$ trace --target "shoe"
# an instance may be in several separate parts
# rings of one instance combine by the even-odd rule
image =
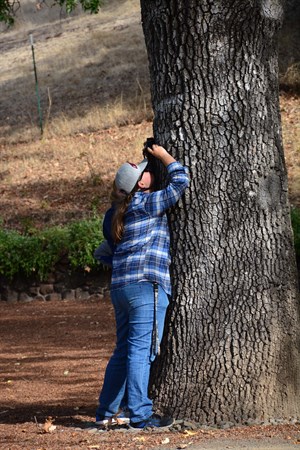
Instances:
[[[115,425],[120,425],[129,424],[130,420],[129,411],[125,410],[127,411],[121,411],[118,413],[110,417],[106,417],[101,415],[96,416],[96,420],[95,424],[100,426]]]
[[[135,429],[154,428],[167,428],[171,426],[174,422],[173,418],[166,417],[162,417],[157,414],[154,414],[147,419],[143,421],[137,422],[130,422],[130,427]]]

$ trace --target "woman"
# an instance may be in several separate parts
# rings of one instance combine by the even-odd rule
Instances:
[[[113,250],[112,265],[111,297],[115,312],[117,335],[116,347],[107,367],[103,387],[100,395],[96,418],[97,424],[105,424],[111,418],[115,417],[119,410],[126,402],[130,415],[130,426],[134,428],[161,427],[171,424],[152,412],[152,402],[148,396],[148,387],[151,363],[158,352],[158,347],[162,337],[166,311],[171,290],[169,270],[169,233],[167,221],[166,210],[178,201],[188,184],[188,177],[183,166],[178,162],[161,146],[155,144],[147,151],[163,163],[167,170],[168,178],[166,188],[153,193],[154,173],[147,171],[147,158],[138,165],[126,163],[121,166],[116,175],[112,197],[114,208],[108,211],[104,223],[109,245]],[[111,237],[107,236],[107,228],[111,229]],[[111,228],[106,224],[112,218]]]

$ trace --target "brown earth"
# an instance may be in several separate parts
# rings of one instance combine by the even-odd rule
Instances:
[[[0,448],[4,450],[19,450],[116,449],[140,450],[158,448],[166,449],[186,448],[214,443],[221,450],[227,448],[245,448],[245,444],[251,440],[260,445],[280,442],[282,446],[275,449],[284,449],[285,445],[300,444],[300,424],[294,425],[238,427],[227,430],[214,429],[204,430],[189,430],[178,432],[141,432],[137,433],[110,431],[93,433],[90,428],[94,419],[94,415],[106,365],[114,344],[114,326],[113,311],[109,297],[102,300],[87,301],[15,303],[11,304],[1,303],[0,327],[1,331],[0,352],[1,363],[0,382]],[[45,432],[44,425],[48,417],[52,417],[55,428],[52,432]]]

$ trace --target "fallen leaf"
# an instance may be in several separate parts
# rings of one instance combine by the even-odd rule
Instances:
[[[45,422],[43,426],[43,430],[45,433],[49,433],[53,432],[56,428],[56,427],[57,426],[53,425],[54,419],[52,417],[48,417]]]
[[[69,375],[69,370],[65,370],[63,374],[66,376]]]
[[[184,430],[183,434],[187,435],[188,436],[193,436],[197,434],[197,432],[195,431],[188,430]]]
[[[162,440],[161,443],[162,444],[166,444],[170,443],[170,439],[168,438],[166,438]]]

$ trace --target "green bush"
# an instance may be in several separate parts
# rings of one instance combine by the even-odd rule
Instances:
[[[25,274],[26,276],[35,275],[41,280],[46,279],[47,275],[54,269],[55,265],[63,256],[67,256],[73,270],[82,269],[88,270],[93,269],[99,265],[93,256],[94,251],[103,240],[102,229],[102,218],[96,217],[72,223],[65,227],[54,227],[40,231],[30,229],[30,234],[22,234],[13,230],[6,230],[0,227],[0,274],[10,279],[19,274]],[[294,236],[295,247],[297,256],[300,257],[300,208],[292,208],[291,214]]]
[[[73,269],[80,269],[93,268],[97,266],[97,262],[93,257],[93,252],[103,239],[102,232],[102,219],[100,217],[73,223],[66,227],[54,227],[40,231],[36,230],[31,230],[31,234],[21,234],[16,231],[10,230],[0,229],[0,274],[11,279],[17,274],[24,274],[28,276],[35,274],[40,280],[44,280],[54,267],[57,262],[65,255],[68,257]]]
[[[98,264],[93,256],[94,251],[99,244],[103,239],[101,222],[97,218],[90,220],[85,220],[72,223],[69,227],[69,236],[70,242],[68,250],[68,255],[72,268],[92,268],[98,265]]]

